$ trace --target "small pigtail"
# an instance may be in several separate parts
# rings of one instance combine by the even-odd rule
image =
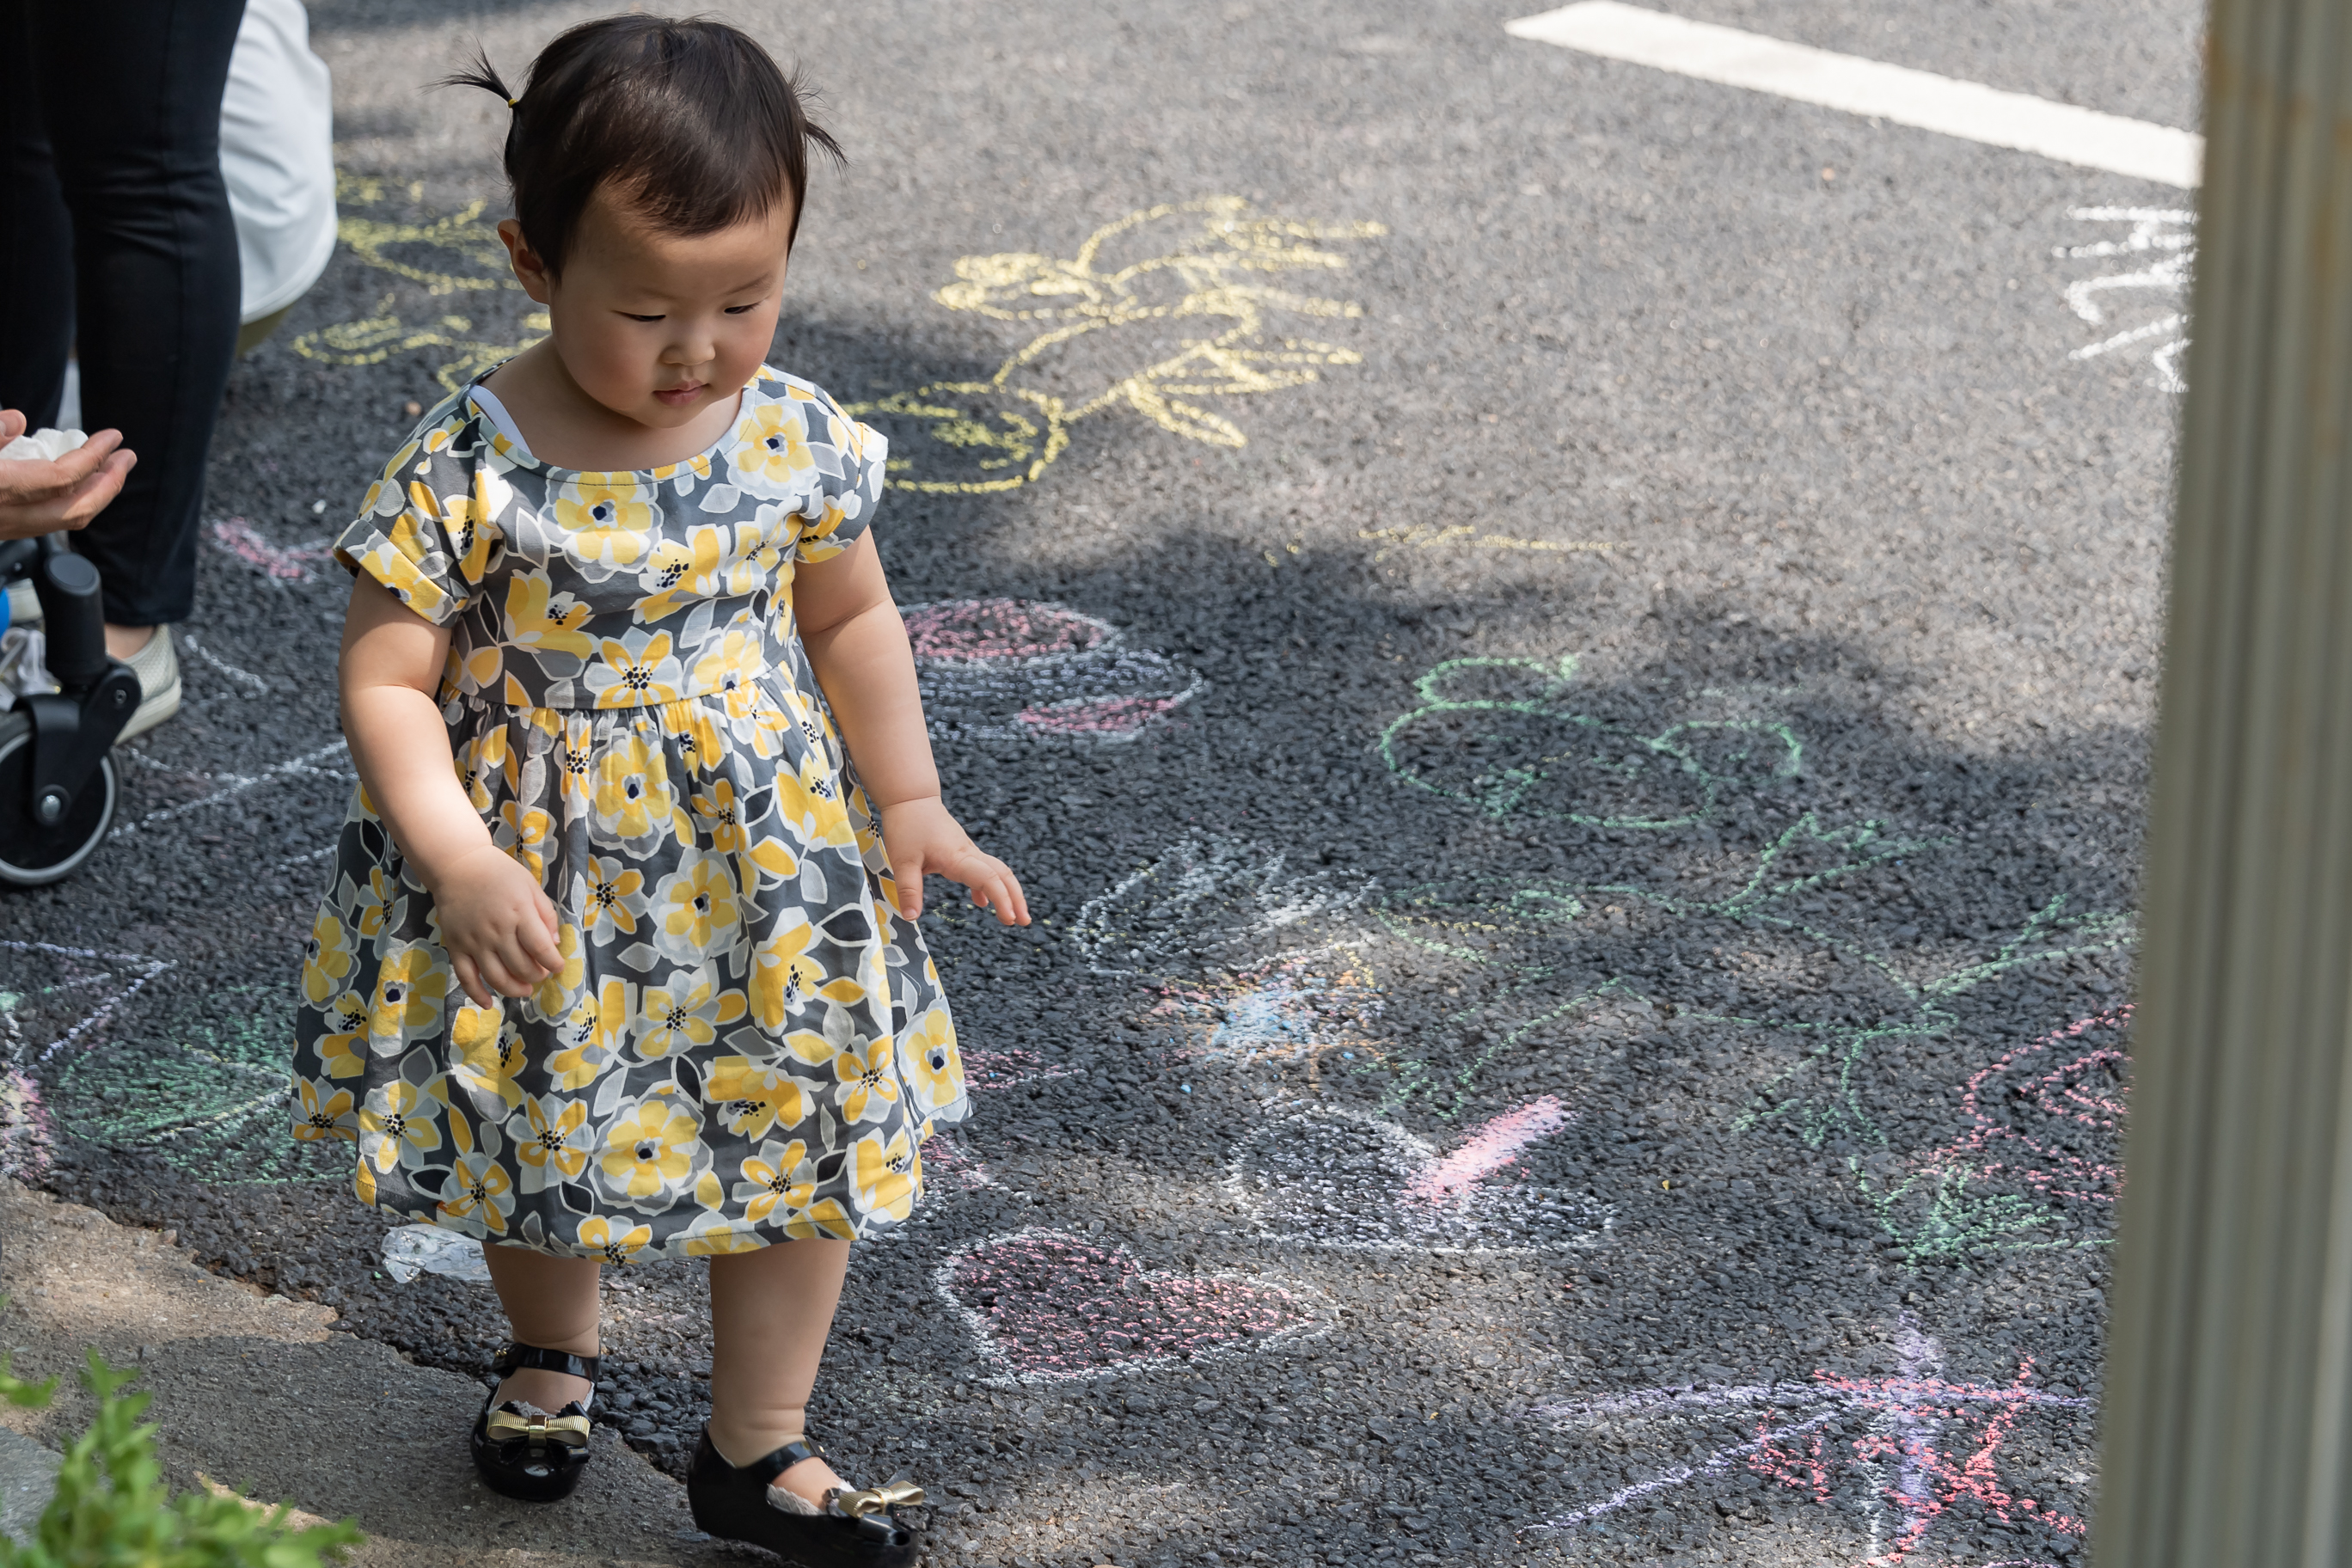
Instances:
[[[475,47],[473,68],[444,77],[432,84],[433,88],[452,87],[471,87],[495,93],[512,110],[520,107],[520,97],[511,90],[488,58],[487,52],[478,42]]]

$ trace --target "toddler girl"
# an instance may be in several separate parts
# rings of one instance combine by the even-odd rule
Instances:
[[[656,1258],[709,1258],[712,1411],[689,1474],[697,1523],[815,1567],[913,1563],[916,1539],[890,1510],[922,1499],[911,1483],[846,1489],[804,1432],[804,1411],[855,1237],[906,1217],[920,1192],[923,1139],[969,1112],[952,1024],[917,925],[926,873],[952,878],[1006,924],[1028,921],[1018,879],[975,847],[941,804],[908,644],[869,532],[887,445],[812,384],[765,367],[814,143],[839,155],[763,50],[728,26],[626,16],[575,26],[541,53],[518,98],[485,62],[463,78],[511,105],[505,158],[517,217],[498,226],[519,281],[547,310],[551,335],[432,409],[386,468],[337,546],[355,575],[340,667],[343,723],[361,779],[304,963],[292,1113],[298,1136],[356,1139],[360,1197],[394,1214],[478,1237],[513,1333],[470,1441],[483,1479],[510,1496],[550,1500],[571,1490],[584,1463],[598,1352],[599,1266]]]

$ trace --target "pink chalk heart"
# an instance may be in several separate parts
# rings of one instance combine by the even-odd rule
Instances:
[[[1028,1383],[1083,1379],[1257,1351],[1319,1326],[1305,1300],[1277,1285],[1230,1276],[1188,1276],[1144,1269],[1124,1248],[1107,1247],[1082,1237],[1034,1228],[983,1240],[950,1256],[935,1275],[936,1289],[965,1319],[999,1382]]]

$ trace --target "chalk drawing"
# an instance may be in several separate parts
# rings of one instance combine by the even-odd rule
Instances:
[[[195,633],[182,627],[173,633],[177,646],[194,654],[202,664],[227,679],[234,689],[226,694],[250,697],[267,696],[271,689],[268,680],[222,658],[201,642]]]
[[[436,301],[459,294],[521,294],[492,222],[484,219],[485,202],[478,200],[454,214],[419,223],[393,221],[369,214],[398,197],[383,180],[352,176],[338,171],[339,237],[358,260]],[[380,298],[372,314],[298,335],[289,344],[293,353],[318,362],[349,367],[375,366],[399,354],[431,352],[449,355],[433,369],[436,382],[450,392],[543,338],[551,325],[544,310],[530,310],[520,318],[520,336],[480,332],[472,318],[426,305],[429,321],[408,320],[395,307],[402,291],[398,287]],[[422,185],[412,184],[404,193],[409,206],[422,202]]]
[[[1283,852],[1235,839],[1202,837],[1171,845],[1156,860],[1082,905],[1069,938],[1091,970],[1100,975],[1123,975],[1144,972],[1196,973],[1223,955],[1244,952],[1251,944],[1287,926],[1357,908],[1373,889],[1370,882],[1349,886],[1328,873],[1292,871]]]
[[[2186,313],[2177,306],[2194,268],[2194,214],[2189,210],[2145,207],[2088,207],[2070,210],[2068,216],[2081,222],[2129,225],[2122,237],[2054,247],[2053,255],[2063,259],[2126,259],[2124,268],[2069,283],[2064,291],[2067,304],[2079,319],[2095,326],[2112,326],[2110,295],[2147,295],[2174,307],[2069,353],[2068,359],[2080,362],[2124,352],[2147,355],[2165,390],[2177,393],[2187,389],[2179,366],[2188,346]]]
[[[145,1153],[184,1176],[200,1181],[269,1183],[331,1179],[348,1174],[348,1157],[336,1158],[334,1144],[298,1142],[287,1130],[287,1086],[292,1033],[292,998],[275,986],[234,986],[215,998],[215,1006],[176,1020],[150,1038],[105,1044],[81,1051],[61,1064],[50,1087],[48,1109],[58,1130],[89,1144]]]
[[[1607,553],[1622,547],[1615,542],[1586,541],[1557,542],[1483,533],[1471,525],[1415,524],[1359,531],[1359,539],[1381,542],[1371,559],[1377,563],[1403,550],[1455,549],[1467,548],[1557,553]]]
[[[149,984],[173,966],[171,961],[144,954],[105,952],[37,942],[0,940],[0,1175],[31,1180],[49,1166],[55,1146],[56,1116],[44,1079],[54,1060],[88,1051],[103,1037],[104,1027]]]
[[[1144,1269],[1122,1247],[1103,1245],[1087,1237],[1033,1227],[972,1243],[950,1253],[933,1273],[934,1289],[970,1330],[992,1385],[1079,1381],[1255,1352],[1328,1331],[1328,1321],[1298,1289],[1232,1274],[1184,1275]]]
[[[199,798],[154,809],[115,829],[115,836],[127,836],[227,804],[255,791],[271,788],[301,779],[321,779],[347,784],[357,777],[348,763],[348,742],[339,741],[271,765],[252,776],[226,772],[204,775],[213,787]]]
[[[1245,198],[1222,195],[1141,209],[1093,231],[1066,259],[1027,251],[965,256],[953,264],[956,279],[931,296],[947,309],[1018,326],[1033,334],[984,381],[939,382],[845,407],[886,427],[893,437],[888,483],[922,493],[1002,492],[1036,480],[1068,446],[1070,426],[1117,408],[1140,416],[1168,433],[1210,445],[1241,447],[1248,438],[1235,421],[1193,400],[1280,392],[1318,382],[1324,367],[1360,363],[1353,349],[1278,331],[1278,319],[1334,320],[1361,317],[1361,306],[1276,286],[1282,275],[1342,271],[1348,260],[1328,245],[1384,235],[1381,224],[1307,222],[1253,212]],[[1202,335],[1183,335],[1194,321],[1209,327]]]
[[[1415,683],[1421,704],[1391,722],[1380,735],[1380,752],[1392,773],[1415,787],[1469,805],[1496,820],[1517,816],[1566,821],[1600,828],[1667,829],[1712,821],[1730,791],[1751,792],[1770,780],[1793,776],[1801,765],[1801,746],[1788,724],[1771,721],[1715,720],[1678,722],[1652,736],[1580,712],[1574,686],[1577,660],[1571,655],[1552,662],[1524,658],[1460,658],[1436,665]]]
[[[207,530],[215,545],[262,574],[266,580],[278,584],[310,582],[315,574],[314,569],[332,560],[332,539],[323,537],[290,546],[278,546],[267,540],[254,525],[240,516],[212,521]]]
[[[482,1242],[473,1237],[427,1224],[412,1224],[393,1228],[385,1233],[381,1254],[385,1272],[403,1285],[427,1272],[468,1283],[489,1284],[491,1278],[483,1256]]]
[[[1941,841],[1890,836],[1876,822],[1831,828],[1809,813],[1754,856],[1746,875],[1715,896],[1635,886],[1526,878],[1474,878],[1406,887],[1385,894],[1369,911],[1393,934],[1465,966],[1465,1000],[1444,1022],[1477,1043],[1457,1062],[1401,1061],[1382,1110],[1425,1099],[1442,1116],[1458,1116],[1485,1070],[1525,1047],[1563,1048],[1602,1010],[1633,1011],[1645,1027],[1671,1014],[1751,1063],[1769,1064],[1733,1131],[1784,1124],[1816,1149],[1835,1135],[1883,1148],[1887,1139],[1864,1102],[1876,1087],[1867,1064],[1906,1042],[1945,1037],[1958,1026],[1955,999],[2017,970],[2120,950],[2134,941],[2134,922],[2125,913],[2072,911],[2062,896],[2032,913],[1998,946],[1958,963],[1887,952],[1869,931],[1841,928],[1805,907],[1875,869],[1940,847]]]
[[[1965,1263],[1973,1254],[2108,1244],[2113,1205],[2122,1186],[2121,1144],[2126,1108],[2127,1037],[2132,1007],[2125,1005],[2083,1018],[2000,1056],[1961,1086],[1964,1127],[1958,1136],[1917,1157],[1897,1176],[1876,1180],[1859,1161],[1853,1166],[1861,1189],[1908,1261]],[[2093,1235],[2079,1243],[2053,1223],[2072,1210],[2093,1217]]]
[[[934,737],[947,740],[1066,738],[1108,742],[1133,741],[1159,724],[1206,688],[1199,675],[1152,649],[1128,645],[1123,634],[1104,621],[1056,605],[985,598],[911,605],[901,611],[915,654],[927,719]]]
[[[1530,1415],[1554,1427],[1602,1426],[1619,1430],[1646,1422],[1744,1430],[1747,1434],[1550,1519],[1537,1529],[1562,1532],[1699,1482],[1740,1484],[1742,1472],[1797,1491],[1809,1502],[1859,1513],[1868,1532],[1863,1568],[1895,1568],[1920,1551],[1962,1500],[2016,1533],[2040,1537],[2071,1554],[2085,1531],[2084,1504],[2057,1502],[2085,1479],[2045,1471],[2021,1482],[2012,1472],[2021,1462],[2012,1437],[2028,1419],[2042,1427],[2040,1448],[2085,1449],[2094,1439],[2092,1402],[2032,1386],[2033,1360],[2022,1358],[2007,1384],[1958,1382],[1943,1377],[1943,1348],[1906,1316],[1894,1333],[1900,1371],[1892,1377],[1844,1377],[1819,1371],[1813,1382],[1654,1389],[1537,1407]]]
[[[1313,1070],[1334,1053],[1376,1060],[1381,1054],[1370,1033],[1382,1007],[1382,996],[1359,945],[1341,942],[1309,952],[1282,955],[1202,983],[1164,983],[1157,986],[1160,998],[1149,1016],[1178,1024],[1191,1038],[1183,1054],[1192,1060],[1243,1065],[1267,1060],[1304,1062]]]
[[[1257,1235],[1265,1239],[1342,1250],[1421,1249],[1440,1252],[1525,1253],[1599,1247],[1610,1237],[1614,1211],[1587,1196],[1529,1183],[1499,1180],[1530,1146],[1569,1124],[1570,1114],[1558,1100],[1546,1095],[1496,1116],[1447,1152],[1379,1117],[1326,1107],[1308,1108],[1262,1124],[1243,1139],[1226,1184],[1255,1215]]]

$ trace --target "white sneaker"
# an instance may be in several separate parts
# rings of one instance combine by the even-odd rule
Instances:
[[[125,661],[140,680],[142,695],[140,704],[118,738],[118,743],[128,741],[176,715],[182,702],[182,678],[169,626],[157,626],[144,646]]]

